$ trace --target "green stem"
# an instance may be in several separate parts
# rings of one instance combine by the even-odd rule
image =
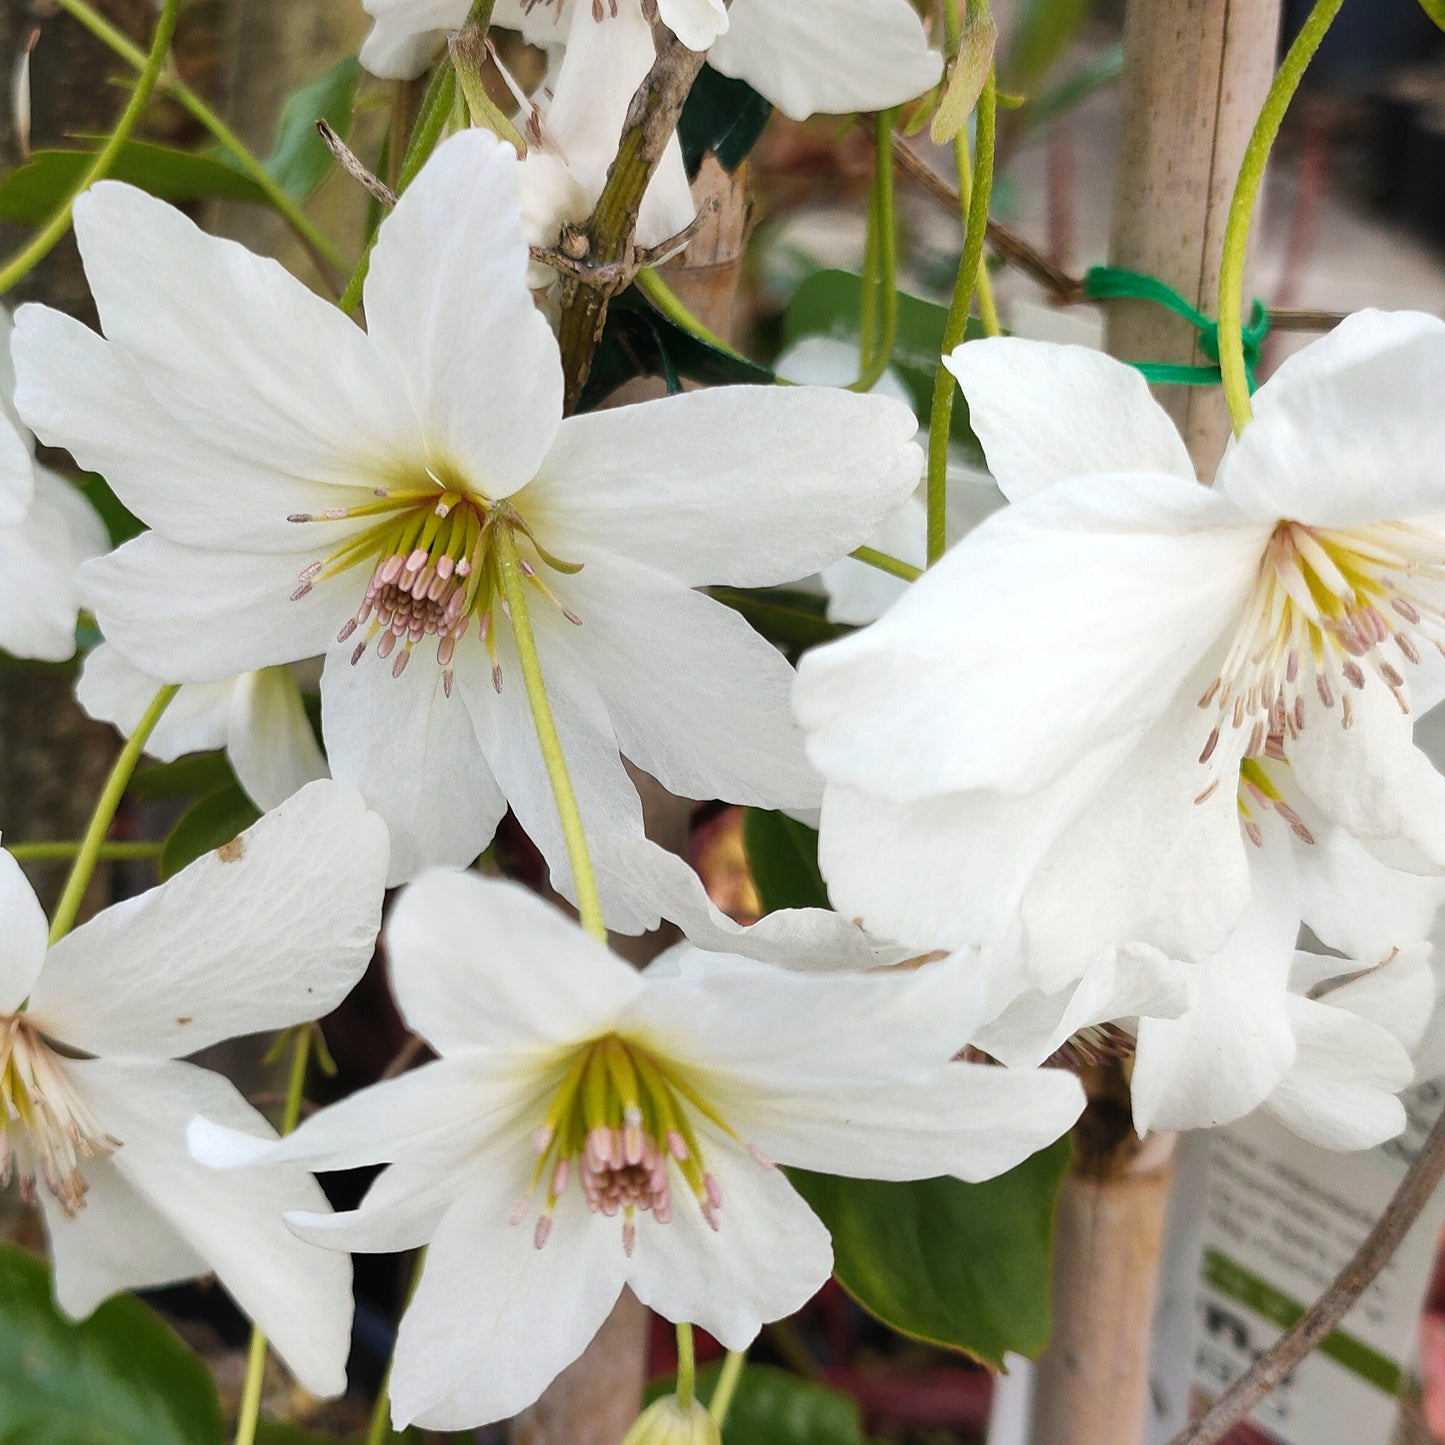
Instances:
[[[48,943],[52,946],[70,930],[73,925],[121,800],[152,732],[179,689],[178,685],[168,685],[159,690],[119,754],[98,800],[52,921]]]
[[[113,130],[87,167],[66,200],[34,237],[19,250],[0,270],[0,294],[8,291],[51,251],[70,229],[74,201],[92,184],[106,175],[133,132],[155,89],[168,56],[178,17],[179,0],[165,0],[148,55],[136,50],[140,73],[129,100]]]
[[[327,268],[344,273],[347,263],[336,248],[274,179],[255,155],[203,99],[175,74],[159,76],[159,84],[231,154],[244,173],[261,189],[268,202],[288,223],[322,266],[323,273]],[[64,9],[118,55],[137,68],[147,66],[146,56],[85,0],[58,0]]]
[[[474,0],[469,16],[451,41],[449,52],[472,125],[486,129],[513,145],[520,156],[526,156],[528,148],[524,137],[514,124],[490,98],[483,76],[483,68],[487,58],[486,38],[495,6],[495,0]]]
[[[235,1445],[254,1445],[258,1424],[267,1353],[267,1341],[260,1329],[253,1327],[235,1437]],[[300,1117],[315,1025],[307,1023],[295,1030],[296,1037],[280,1133],[285,1136],[295,1129]]]
[[[748,360],[744,356],[695,316],[669,287],[656,268],[641,268],[634,278],[634,284],[656,310],[680,328],[712,347],[740,360]]]
[[[868,546],[860,546],[849,553],[854,559],[908,582],[913,582],[923,575],[923,570],[889,554]]]
[[[577,904],[582,927],[600,941],[606,942],[606,928],[581,814],[547,695],[524,589],[524,582],[513,536],[507,525],[499,525],[495,544],[500,576],[538,742],[555,798],[577,894]]]
[[[676,1399],[682,1411],[687,1412],[691,1409],[695,1397],[696,1375],[695,1347],[693,1328],[690,1323],[677,1323],[676,1328],[678,1363],[676,1386]]]
[[[1231,202],[1225,229],[1219,291],[1218,340],[1220,369],[1233,430],[1237,436],[1251,419],[1253,413],[1244,354],[1242,326],[1244,276],[1251,223],[1269,155],[1280,129],[1285,114],[1307,68],[1342,5],[1343,0],[1317,0],[1273,79],[1248,143]]]
[[[746,1352],[728,1351],[724,1361],[709,1406],[709,1413],[721,1432],[724,1425],[746,1362]]]
[[[869,246],[875,262],[866,275],[860,321],[860,374],[850,389],[859,392],[870,392],[890,365],[896,343],[898,315],[897,271],[897,230],[894,197],[893,153],[893,129],[898,111],[889,109],[878,116],[876,131],[876,152],[873,202],[870,213]]]
[[[942,352],[947,357],[965,338],[981,264],[992,186],[996,125],[996,81],[991,67],[978,104],[975,181],[969,207],[964,247],[945,325]],[[942,556],[946,545],[945,524],[947,455],[956,381],[941,360],[935,378],[929,424],[927,484],[927,559],[930,567]]]
[[[77,856],[84,845],[78,841],[19,844],[7,849],[17,861],[22,863],[68,860]],[[105,842],[98,848],[96,856],[99,861],[131,861],[158,858],[165,845],[157,842]]]

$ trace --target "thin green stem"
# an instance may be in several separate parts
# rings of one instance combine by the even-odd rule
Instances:
[[[870,392],[890,365],[896,344],[898,317],[897,269],[897,227],[894,194],[893,129],[897,114],[896,109],[882,112],[877,119],[874,189],[869,228],[869,245],[874,261],[865,277],[863,305],[860,317],[860,374],[850,389],[860,392]]]
[[[968,129],[964,126],[955,138],[953,144],[961,222],[966,232],[973,188],[973,163],[969,145]],[[986,261],[981,258],[976,285],[980,320],[986,336],[995,337],[1002,334],[991,278]],[[959,0],[945,0],[944,9],[945,43],[949,54],[956,54],[961,41],[962,23]]]
[[[324,275],[329,270],[345,273],[347,263],[335,247],[267,171],[260,160],[202,98],[176,74],[157,75],[160,87],[211,133],[263,193],[270,205],[284,218],[320,264]],[[115,53],[139,69],[146,65],[146,56],[85,0],[58,0],[62,7]]]
[[[685,1412],[690,1410],[694,1402],[696,1383],[696,1365],[693,1326],[689,1323],[677,1323],[676,1328],[678,1363],[676,1386],[676,1397],[679,1407]]]
[[[945,326],[942,350],[945,358],[965,339],[982,258],[992,186],[996,131],[996,81],[991,67],[978,103],[974,184],[969,206],[964,247]],[[956,381],[941,360],[936,374],[929,422],[927,485],[927,561],[931,567],[943,554],[946,545],[945,518],[947,490],[946,467]]]
[[[152,732],[179,689],[177,685],[168,685],[159,690],[119,754],[98,800],[51,924],[49,942],[52,946],[69,931],[74,923],[109,830],[126,789]]]
[[[724,1425],[746,1362],[746,1352],[729,1351],[724,1360],[709,1406],[709,1413],[721,1432]]]
[[[652,268],[642,268],[635,274],[634,285],[661,314],[680,328],[712,347],[741,360],[747,359],[724,339],[710,329],[690,311],[677,295],[668,286],[659,272]]]
[[[474,0],[469,16],[449,44],[449,52],[472,125],[487,129],[512,144],[520,156],[527,155],[527,144],[522,134],[490,97],[482,74],[487,57],[486,37],[495,7],[495,0]]]
[[[133,132],[153,94],[168,56],[179,13],[179,0],[165,0],[148,55],[136,50],[140,72],[130,98],[112,132],[94,156],[66,200],[42,227],[0,270],[0,294],[8,291],[51,251],[70,229],[74,202],[92,184],[106,175]]]
[[[61,861],[76,857],[84,845],[82,841],[67,841],[24,844],[18,844],[7,849],[20,863],[32,862]],[[100,845],[96,855],[98,861],[132,861],[158,858],[165,845],[158,842],[107,842]]]
[[[267,1341],[260,1329],[253,1327],[235,1437],[235,1445],[254,1445],[258,1425],[267,1353]],[[305,1024],[295,1030],[296,1037],[280,1133],[285,1136],[295,1129],[300,1117],[315,1025]]]
[[[600,941],[606,942],[606,927],[582,818],[547,694],[530,618],[523,577],[514,539],[504,524],[497,529],[496,552],[502,584],[538,742],[553,791],[577,893],[577,904],[582,927]]]
[[[1226,223],[1220,279],[1218,319],[1218,343],[1221,374],[1233,430],[1237,436],[1253,416],[1243,343],[1243,288],[1250,229],[1268,158],[1290,103],[1309,64],[1342,5],[1343,0],[1316,0],[1271,84],[1245,152]]]
[[[868,546],[860,546],[849,553],[854,559],[908,582],[915,581],[923,575],[923,570],[889,554]]]

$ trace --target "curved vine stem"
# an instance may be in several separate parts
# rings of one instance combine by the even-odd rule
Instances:
[[[168,57],[178,18],[180,0],[165,0],[148,54],[134,50],[140,62],[140,73],[129,100],[113,130],[96,153],[67,199],[38,232],[0,270],[0,294],[8,291],[54,248],[70,229],[74,202],[89,186],[106,175],[133,132],[154,92]]]
[[[709,1412],[720,1431],[725,1424],[746,1360],[745,1352],[729,1351],[726,1355],[709,1404]]]
[[[1251,225],[1267,162],[1285,114],[1307,68],[1342,5],[1344,0],[1317,0],[1286,55],[1272,83],[1247,146],[1229,210],[1224,237],[1218,308],[1218,342],[1221,373],[1233,431],[1237,436],[1253,416],[1243,345],[1242,325],[1244,273]]]
[[[98,800],[52,921],[48,943],[52,946],[72,928],[119,805],[151,734],[178,691],[178,685],[169,685],[159,690],[119,754]]]

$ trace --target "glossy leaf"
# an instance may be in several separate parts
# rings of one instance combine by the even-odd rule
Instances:
[[[932,120],[931,137],[936,144],[949,144],[963,130],[976,105],[993,62],[997,41],[997,27],[990,13],[980,16],[971,16],[962,31],[959,49],[944,94]]]
[[[44,1261],[12,1244],[0,1244],[0,1445],[220,1445],[225,1433],[217,1389],[208,1369],[151,1310],[132,1297],[120,1296],[102,1305],[90,1319],[76,1325],[59,1313],[52,1299],[49,1269]]]
[[[133,796],[142,801],[154,801],[207,795],[239,786],[225,752],[218,750],[187,755],[168,763],[159,763],[143,767],[133,775],[129,788]]]
[[[818,831],[781,813],[748,808],[743,815],[743,835],[750,871],[765,911],[769,913],[784,908],[828,908],[830,904],[818,862]]]
[[[973,1185],[949,1178],[902,1183],[843,1179],[791,1169],[788,1176],[829,1229],[834,1243],[836,1279],[865,1309],[898,1332],[937,1345],[955,1348],[984,1363],[999,1367],[1007,1351],[1036,1358],[1049,1340],[1053,1225],[1056,1201],[1072,1145],[1066,1137],[997,1179]]]
[[[712,152],[724,169],[731,173],[745,160],[765,127],[773,107],[745,82],[724,75],[705,64],[685,101],[678,125],[678,134],[688,175],[694,178],[705,154]]]
[[[749,1364],[743,1370],[722,1432],[724,1445],[869,1445],[862,1431],[859,1407],[850,1397],[819,1383],[805,1380],[778,1368]],[[697,1398],[710,1402],[721,1366],[713,1363],[697,1371]],[[651,1382],[646,1393],[648,1403],[674,1390],[674,1381],[669,1378]]]
[[[355,57],[343,60],[294,93],[285,104],[279,121],[275,147],[263,166],[294,201],[301,202],[321,183],[335,162],[315,129],[317,119],[325,119],[343,140],[350,134],[356,93],[361,70]]]
[[[254,182],[217,157],[131,140],[123,145],[110,170],[109,177],[129,183],[172,204],[217,199],[264,202],[264,196]],[[87,149],[45,149],[36,151],[0,184],[0,220],[26,225],[42,224],[70,197],[94,155]]]
[[[260,818],[260,812],[236,784],[203,797],[182,816],[165,841],[159,861],[159,870],[162,880],[169,878],[206,852],[224,846]]]

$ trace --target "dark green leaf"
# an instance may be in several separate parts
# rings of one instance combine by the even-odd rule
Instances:
[[[724,1445],[868,1445],[862,1432],[858,1405],[849,1397],[824,1385],[808,1381],[777,1368],[750,1364],[743,1369],[722,1434]],[[698,1370],[697,1395],[704,1402],[710,1401],[721,1366],[714,1364]],[[670,1377],[650,1383],[647,1392],[648,1403],[676,1389]]]
[[[749,808],[744,811],[743,836],[751,873],[766,913],[786,908],[830,908],[827,890],[818,865],[818,834],[815,830],[781,813]]]
[[[776,380],[770,369],[715,347],[686,332],[651,307],[637,292],[630,290],[614,300],[608,310],[603,337],[597,351],[579,409],[585,411],[596,407],[621,385],[639,376],[662,376],[671,394],[680,389],[682,378],[714,385],[745,383],[771,385]]]
[[[1023,0],[1001,68],[1001,81],[1007,89],[1030,94],[1072,44],[1088,10],[1089,0]]]
[[[809,594],[781,589],[752,590],[715,586],[708,589],[711,596],[737,611],[762,636],[787,650],[794,658],[804,650],[848,634],[853,629],[845,625],[829,622],[825,615],[826,599]]]
[[[184,814],[165,841],[159,862],[161,880],[169,878],[205,853],[228,843],[259,819],[260,813],[236,784],[203,797]]]
[[[291,198],[300,203],[319,185],[335,162],[315,129],[316,120],[325,119],[344,140],[350,133],[360,67],[355,57],[343,60],[294,93],[285,104],[279,121],[275,147],[263,166]]]
[[[220,750],[187,755],[172,762],[146,766],[135,773],[130,784],[130,791],[138,800],[149,801],[207,795],[239,786],[226,754]]]
[[[1445,0],[1420,0],[1422,7],[1427,15],[1440,29],[1445,30]]]
[[[828,1228],[833,1238],[836,1278],[862,1306],[892,1328],[911,1337],[958,1350],[997,1367],[1007,1351],[1034,1357],[1047,1345],[1050,1325],[1050,1285],[1055,1201],[1070,1157],[1071,1143],[1066,1137],[999,1178],[974,1185],[946,1178],[904,1183],[850,1180],[789,1169],[788,1175]]]
[[[678,124],[678,132],[688,176],[694,178],[705,154],[711,151],[726,171],[733,172],[749,154],[771,115],[772,106],[743,81],[724,76],[710,66],[704,65],[684,105]]]
[[[0,1243],[0,1445],[220,1445],[225,1431],[216,1387],[206,1366],[142,1303],[125,1295],[105,1303],[89,1320],[76,1325],[60,1315],[51,1298],[50,1271],[42,1260],[13,1245]]]
[[[839,270],[821,270],[807,277],[795,292],[784,316],[783,337],[786,346],[808,335],[831,336],[858,345],[860,334],[861,277]],[[930,412],[935,377],[941,358],[947,312],[944,306],[902,292],[898,293],[898,330],[892,365],[909,392],[917,414],[925,418]],[[959,393],[954,400],[950,434],[954,441],[964,446],[981,465],[983,452],[969,425],[967,405]],[[981,323],[971,318],[966,334],[968,340],[983,335]]]
[[[174,204],[206,199],[225,199],[264,202],[264,196],[254,182],[217,158],[144,142],[130,141],[123,145],[108,174]],[[89,150],[39,149],[0,184],[0,220],[26,225],[39,225],[70,197],[93,156]]]

